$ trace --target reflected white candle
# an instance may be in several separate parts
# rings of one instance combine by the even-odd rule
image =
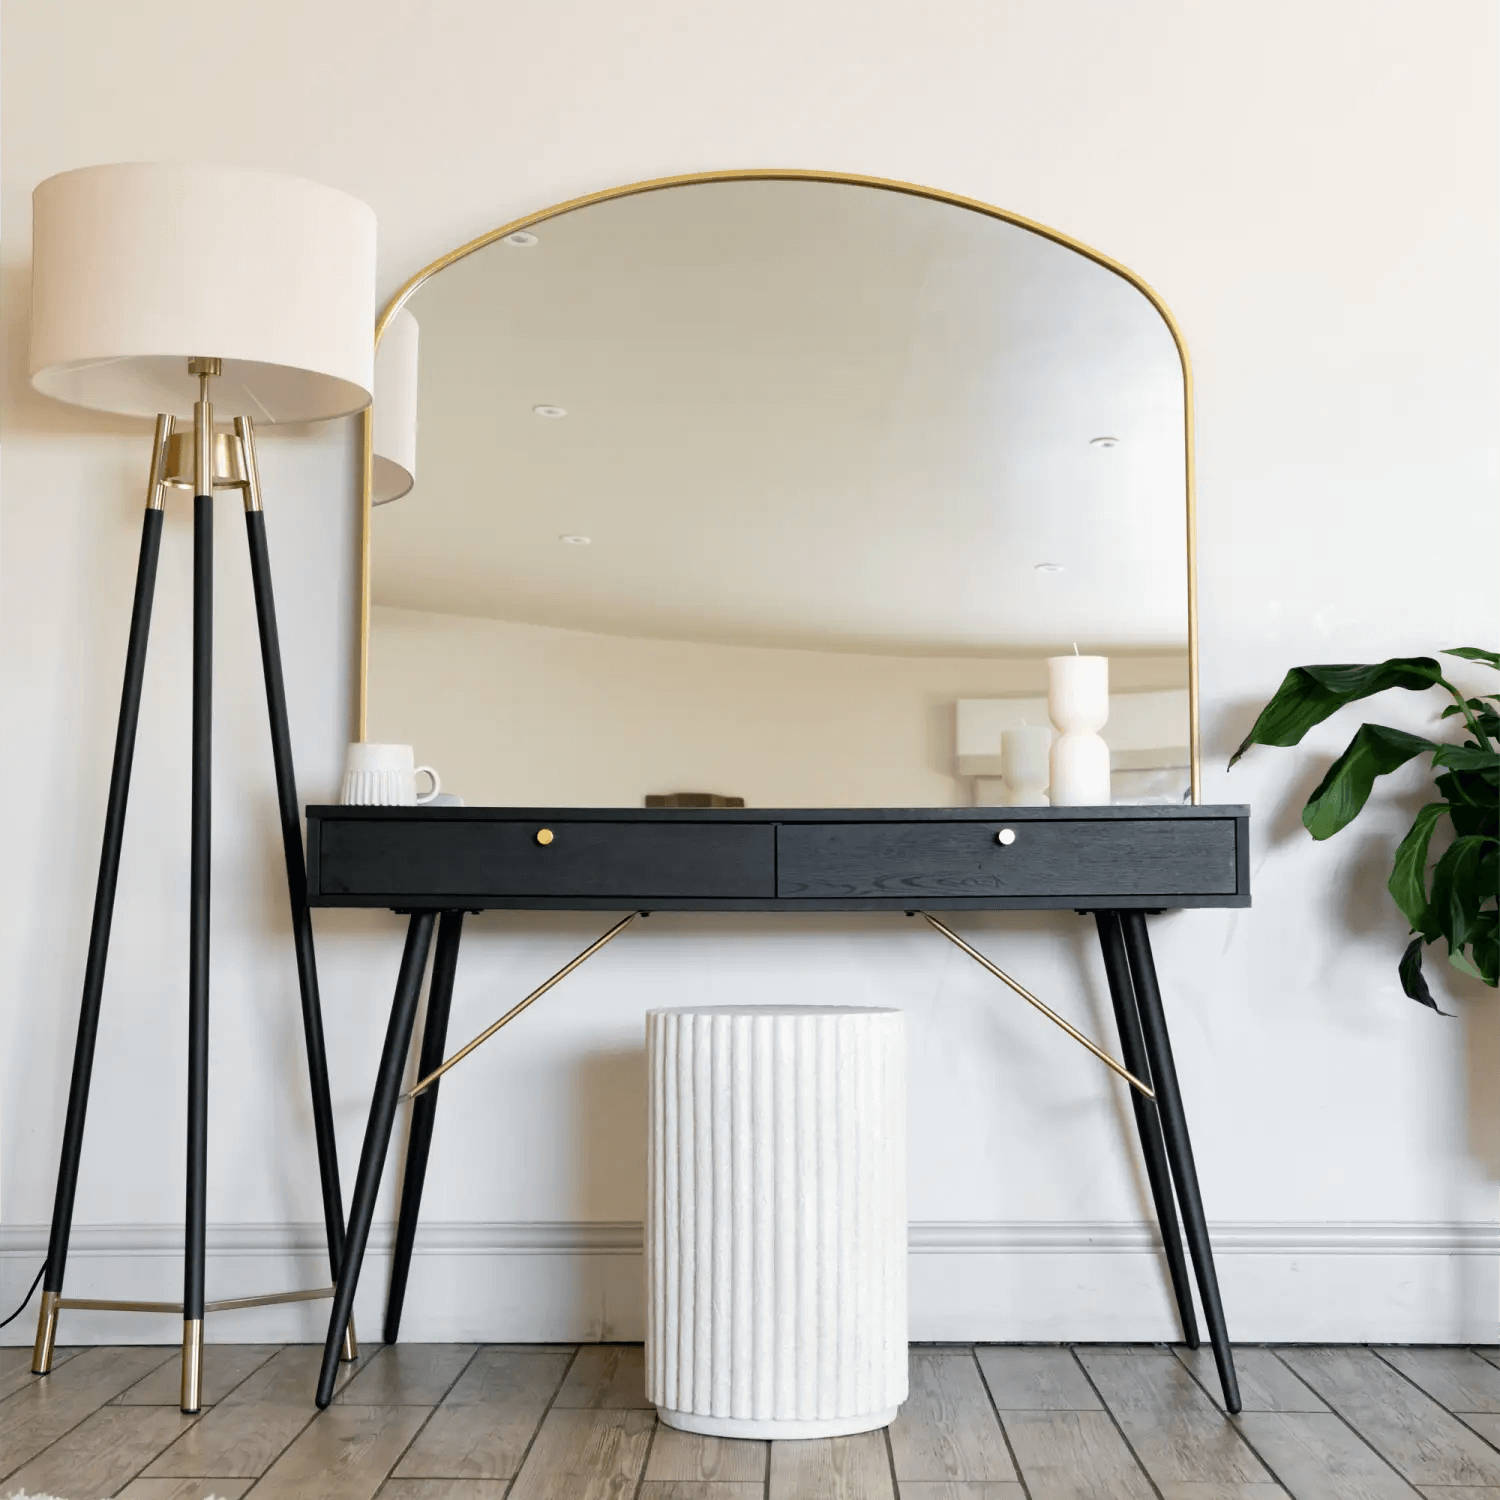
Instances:
[[[1049,685],[1048,708],[1051,719],[1061,732],[1097,733],[1107,721],[1109,692],[1108,657],[1075,655],[1048,658]]]
[[[1024,725],[1001,731],[1002,771],[1010,806],[1044,806],[1048,804],[1047,788],[1050,775],[1049,765],[1052,733],[1049,727]]]
[[[1051,749],[1050,803],[1055,806],[1095,806],[1110,804],[1110,760],[1108,747],[1097,732],[1107,722],[1109,706],[1107,657],[1074,655],[1049,658],[1049,715],[1061,733]]]

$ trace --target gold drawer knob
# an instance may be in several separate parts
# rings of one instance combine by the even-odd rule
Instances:
[[[543,846],[550,845],[554,839],[554,834],[552,830],[548,828],[542,828],[536,833],[535,838],[538,844]]]
[[[997,842],[1004,846],[1008,846],[1014,843],[1017,836],[1014,830],[1010,828],[1002,828],[997,835]]]

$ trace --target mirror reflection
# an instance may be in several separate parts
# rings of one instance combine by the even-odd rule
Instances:
[[[411,744],[470,805],[629,807],[696,794],[763,807],[912,807],[1037,801],[1037,788],[1006,784],[1001,755],[1006,729],[1048,726],[1048,657],[1077,653],[1108,657],[1110,798],[1116,801],[1183,801],[1189,782],[1184,376],[1168,325],[1132,282],[1062,244],[982,211],[888,189],[812,180],[730,180],[671,187],[590,204],[491,243],[426,279],[405,305],[415,323],[397,336],[415,358],[415,483],[372,513],[367,738]]]

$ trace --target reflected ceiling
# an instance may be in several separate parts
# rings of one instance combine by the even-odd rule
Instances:
[[[821,182],[735,181],[678,187],[592,205],[535,226],[535,245],[493,244],[432,278],[409,302],[421,330],[418,484],[408,496],[374,512],[374,603],[632,636],[912,655],[1041,653],[1074,643],[1114,653],[1183,650],[1186,634],[1182,374],[1162,317],[1131,284],[1065,247],[981,213],[892,191]]]

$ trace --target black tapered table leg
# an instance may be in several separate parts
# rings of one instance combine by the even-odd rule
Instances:
[[[1130,1096],[1165,1255],[1185,1342],[1190,1349],[1199,1347],[1200,1342],[1188,1268],[1179,1230],[1177,1213],[1158,1111],[1154,1103],[1131,1087]],[[1154,1088],[1117,912],[1105,911],[1094,912],[1125,1065],[1134,1074]]]
[[[440,1083],[435,1083],[414,1101],[383,1334],[385,1344],[397,1342],[435,1117]],[[463,911],[444,911],[439,920],[417,1076],[424,1077],[442,1063],[464,916]]]
[[[1241,1402],[1185,1115],[1183,1108],[1144,913],[1126,910],[1119,915],[1136,997],[1171,1170],[1227,1410],[1238,1414]]]
[[[33,1373],[46,1374],[51,1370],[57,1315],[56,1302],[62,1291],[71,1229],[129,793],[163,522],[163,511],[153,504],[145,511],[97,881],[43,1287],[43,1295],[32,1365]]]
[[[196,495],[194,505],[194,571],[189,942],[188,1077],[181,1409],[189,1414],[200,1409],[201,1359],[205,1289],[210,966],[213,612],[213,496]]]
[[[349,1321],[395,1115],[435,919],[433,911],[418,911],[411,915],[352,1197],[344,1248],[344,1257],[337,1282],[316,1396],[318,1408],[326,1408],[331,1401],[344,1334]]]
[[[313,1120],[331,1276],[337,1280],[343,1259],[344,1216],[311,915],[308,904],[305,858],[264,515],[253,492],[245,516],[264,675],[302,1013],[305,1048],[309,1072]]]

